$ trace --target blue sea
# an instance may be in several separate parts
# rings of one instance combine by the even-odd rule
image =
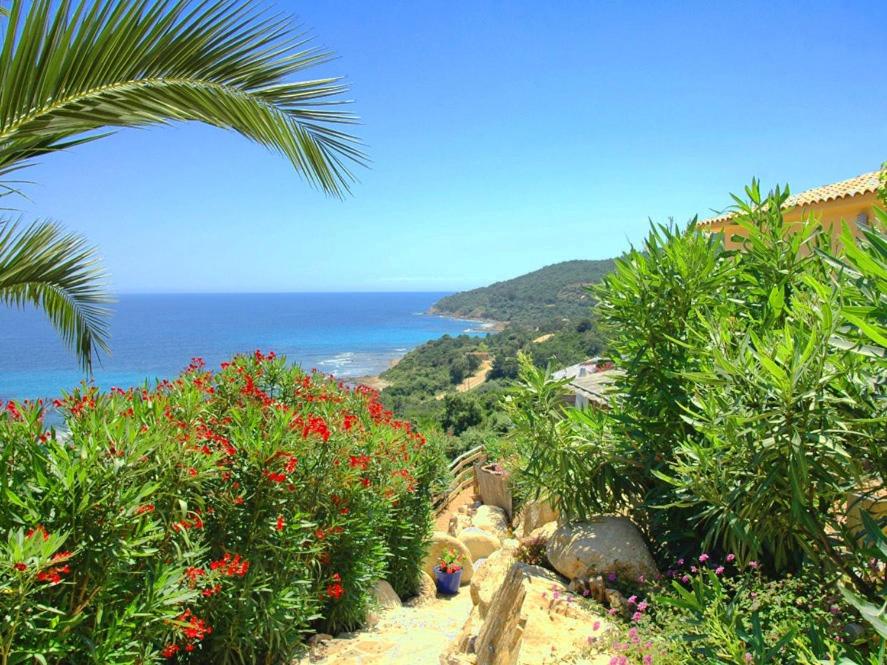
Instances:
[[[377,374],[413,347],[446,334],[487,334],[481,323],[426,314],[429,307],[447,293],[415,293],[182,294],[121,295],[113,306],[111,322],[111,354],[100,358],[94,372],[94,383],[105,390],[115,385],[123,388],[177,375],[193,357],[201,356],[211,368],[237,353],[272,350],[307,369],[315,368],[345,378]],[[66,348],[40,312],[0,307],[0,399],[51,398],[79,384],[85,378],[70,351]]]

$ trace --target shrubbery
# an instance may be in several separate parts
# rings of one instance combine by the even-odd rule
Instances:
[[[3,462],[0,471],[0,615],[6,617],[0,631],[0,663],[26,662],[105,663],[149,662],[172,656],[191,662],[285,662],[308,630],[356,627],[365,617],[374,580],[386,577],[400,594],[410,594],[417,584],[424,541],[430,531],[430,494],[444,464],[432,444],[382,407],[375,392],[364,389],[351,391],[327,377],[287,367],[284,360],[258,354],[238,357],[213,374],[196,361],[179,379],[148,389],[101,393],[85,387],[58,404],[70,430],[69,436],[44,429],[39,405],[8,404],[0,422]]]
[[[654,227],[643,247],[626,255],[597,289],[596,313],[605,326],[610,353],[619,369],[609,410],[574,410],[561,406],[561,387],[523,358],[519,385],[508,402],[519,455],[513,477],[532,494],[548,495],[567,519],[614,511],[631,515],[646,533],[660,564],[704,549],[746,567],[752,560],[776,585],[802,574],[807,590],[837,596],[839,579],[849,602],[884,637],[884,548],[863,537],[847,518],[853,495],[882,500],[887,490],[887,390],[887,236],[869,229],[857,240],[846,230],[837,243],[814,218],[791,226],[782,217],[788,192],[777,190],[764,197],[754,182],[737,201],[734,222],[743,228],[739,251],[727,251],[720,238],[703,234],[692,221],[685,229]],[[779,638],[761,641],[742,604],[740,588],[722,584],[720,574],[707,575],[703,581],[689,579],[676,589],[687,618],[704,629],[690,641],[718,633],[704,662],[784,662],[767,650],[777,648]],[[792,648],[828,657],[814,632],[808,640],[795,633]],[[863,634],[862,655],[877,652],[865,646],[871,630]],[[878,210],[876,223],[887,227],[887,214]],[[883,518],[868,531],[876,535],[885,527]],[[843,649],[834,639],[826,647],[836,653]]]

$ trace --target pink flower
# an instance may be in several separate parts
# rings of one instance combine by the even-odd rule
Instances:
[[[635,605],[637,602],[637,597],[636,595],[632,595],[627,599],[627,603],[630,605]]]
[[[709,555],[705,553],[704,553],[700,555],[698,559],[700,563],[704,563],[709,559]]]
[[[643,613],[641,612],[635,612],[632,616],[632,621],[638,622],[639,621],[643,618]]]
[[[642,661],[643,665],[652,665],[653,661],[653,656],[649,654],[648,654],[643,657]]]
[[[731,563],[736,560],[734,559],[736,558],[734,554],[733,553],[729,553],[726,557],[726,561],[729,563]]]
[[[751,653],[747,651],[744,655],[744,658],[745,662],[749,663],[753,662],[753,657]]]
[[[684,575],[683,577],[682,575],[681,581],[685,584],[689,583],[690,582],[690,578],[688,575]]]
[[[600,623],[599,621],[595,621],[593,625],[593,631],[598,631],[600,628]]]
[[[614,616],[617,614],[618,610],[615,608],[611,608],[608,610],[608,614],[612,616]]]
[[[753,560],[748,562],[748,567],[754,570],[760,569],[760,565],[758,561]]]
[[[640,612],[645,612],[648,607],[648,603],[645,601],[641,601],[637,606],[637,610]]]
[[[725,569],[724,566],[718,566],[715,570],[716,575],[722,575]]]

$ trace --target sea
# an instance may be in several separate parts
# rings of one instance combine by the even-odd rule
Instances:
[[[490,329],[483,323],[428,314],[428,308],[447,293],[386,293],[170,294],[129,294],[117,296],[110,322],[110,354],[99,356],[91,380],[102,389],[136,386],[177,375],[195,357],[202,357],[211,368],[236,354],[272,350],[308,370],[313,368],[346,379],[379,374],[412,348],[443,335],[486,335]],[[78,385],[86,376],[41,312],[32,309],[0,308],[0,399],[51,399]]]

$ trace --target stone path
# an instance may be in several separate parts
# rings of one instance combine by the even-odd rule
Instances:
[[[438,665],[440,656],[455,638],[465,622],[472,608],[472,603],[469,589],[465,585],[456,596],[448,597],[440,595],[435,599],[419,607],[402,607],[383,611],[377,624],[373,627],[349,634],[344,634],[315,648],[314,653],[296,661],[297,665],[321,664],[352,665]]]

